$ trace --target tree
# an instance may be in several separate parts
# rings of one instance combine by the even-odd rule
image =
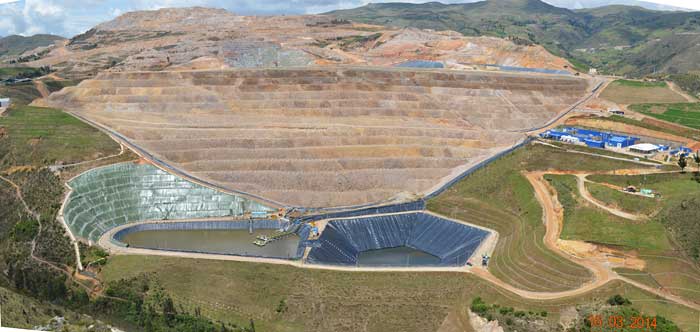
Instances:
[[[698,172],[699,174],[700,172],[700,150],[697,150],[695,154],[693,155],[693,159],[697,166]]]
[[[172,326],[173,321],[174,322],[176,314],[177,314],[172,298],[168,296],[166,296],[163,301],[162,304],[163,314],[166,322],[168,326]]]
[[[680,168],[682,173],[686,172],[683,170],[685,169],[687,165],[687,161],[685,155],[680,155],[679,159],[677,163]]]
[[[618,294],[616,294],[608,299],[607,302],[610,305],[616,306],[623,305],[627,305],[632,304],[630,300]]]

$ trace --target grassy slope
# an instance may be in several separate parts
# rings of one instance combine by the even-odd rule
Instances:
[[[693,96],[700,97],[700,77],[697,73],[693,74],[689,73],[684,73],[680,74],[672,75],[671,74],[670,79],[681,88]]]
[[[176,304],[188,307],[200,306],[203,314],[235,323],[247,323],[247,318],[254,318],[256,327],[265,331],[435,331],[449,312],[457,311],[462,315],[473,297],[479,296],[489,302],[524,310],[549,311],[548,319],[554,324],[558,323],[559,311],[577,304],[598,300],[619,293],[631,299],[644,311],[658,313],[670,318],[686,329],[696,326],[696,313],[676,305],[655,301],[653,297],[620,282],[614,282],[583,296],[551,301],[529,301],[503,291],[469,274],[451,273],[411,273],[343,272],[301,269],[285,266],[146,256],[119,256],[111,259],[103,271],[102,277],[107,281],[148,273],[171,294],[177,294]],[[281,299],[286,299],[288,310],[280,315],[274,311]]]
[[[697,299],[700,292],[700,266],[685,255],[677,250],[674,244],[673,248],[662,250],[654,250],[648,249],[640,251],[640,256],[648,263],[644,272],[648,276],[637,276],[633,274],[629,274],[632,278],[637,277],[643,280],[649,280],[653,277],[653,281],[647,284],[652,285],[660,284],[677,294],[693,299]],[[658,223],[665,217],[676,210],[684,199],[700,196],[700,184],[694,181],[691,174],[669,173],[667,174],[641,175],[592,175],[588,177],[590,181],[610,183],[620,186],[633,185],[644,188],[649,188],[661,194],[659,204],[661,211],[654,217],[653,222]],[[683,229],[690,229],[697,220],[687,219],[679,221],[690,223],[686,226],[679,226]]]
[[[4,327],[25,328],[31,328],[38,325],[46,324],[55,314],[54,310],[57,308],[51,306],[21,295],[7,289],[0,287],[0,297],[2,304],[2,322]]]
[[[0,173],[14,166],[32,165],[39,167],[45,166],[64,154],[76,160],[87,160],[100,153],[116,153],[119,147],[110,138],[64,113],[54,109],[29,107],[25,104],[39,96],[33,84],[7,87],[0,87],[0,91],[5,91],[14,101],[13,107],[6,116],[0,118],[0,126],[7,129],[7,134],[0,139]],[[29,242],[14,239],[11,233],[16,224],[28,219],[23,207],[15,197],[15,190],[2,180],[0,184],[0,270],[7,271],[8,263],[25,271],[21,281],[17,284],[12,275],[0,274],[0,301],[3,305],[3,326],[28,327],[47,323],[50,317],[65,315],[71,324],[71,331],[86,330],[88,325],[94,324],[91,318],[73,313],[59,306],[38,301],[27,294],[42,298],[42,283],[60,275],[37,264],[28,258]],[[58,178],[47,170],[26,170],[5,176],[10,178],[21,187],[25,199],[32,209],[41,213],[44,225],[41,238],[37,242],[36,255],[59,264],[72,262],[72,249],[61,225],[55,222],[54,216],[60,204],[64,188]],[[22,288],[22,295],[8,290],[10,284]],[[42,137],[34,146],[33,138]]]
[[[52,80],[48,80],[43,82],[45,83],[45,84],[51,93],[58,91],[64,88],[65,87],[75,86],[75,85],[79,84],[79,81],[73,80],[64,80],[60,81]]]
[[[497,230],[501,237],[491,264],[491,271],[500,278],[508,282],[533,290],[569,289],[575,288],[590,277],[588,271],[556,255],[545,248],[542,241],[545,231],[542,221],[542,210],[535,198],[529,183],[520,173],[521,170],[593,170],[638,167],[638,165],[620,161],[564,152],[557,149],[540,145],[530,145],[509,155],[471,175],[428,203],[428,208],[433,211]]]
[[[24,73],[25,74],[30,74],[36,76],[40,75],[40,71],[38,68],[26,67],[6,67],[4,68],[0,67],[0,80],[2,80],[15,77],[20,74]]]
[[[665,103],[684,102],[685,98],[671,90],[665,83],[653,83],[637,82],[622,80],[617,80],[608,85],[601,95],[602,98],[621,104],[654,103]]]
[[[620,191],[597,183],[587,182],[586,187],[591,195],[598,200],[606,204],[627,212],[643,215],[652,215],[659,211],[660,204],[658,199],[637,195],[627,194]]]
[[[0,38],[0,57],[9,56],[17,56],[27,51],[43,46],[47,46],[58,40],[66,39],[59,36],[44,34],[40,34],[29,37],[14,35]]]
[[[630,108],[635,111],[663,120],[679,124],[693,128],[700,129],[700,103],[684,103],[662,104],[655,103],[657,104],[641,104],[631,105]]]
[[[16,85],[8,86],[0,86],[0,97],[7,97],[11,98],[11,102],[16,105],[26,105],[30,103],[35,99],[42,97],[36,89],[33,83],[29,82]]]
[[[656,221],[638,222],[633,222],[610,214],[603,210],[588,204],[579,196],[575,177],[571,175],[545,175],[545,177],[557,191],[559,200],[564,208],[564,226],[562,230],[561,239],[578,240],[616,246],[621,246],[627,249],[639,249],[666,250],[670,249],[670,244],[665,235],[663,225]]]
[[[601,182],[622,186],[632,185],[643,188],[650,188],[660,193],[663,206],[668,207],[686,197],[700,192],[700,184],[692,180],[692,174],[688,173],[683,174],[678,172],[674,173],[637,175],[590,175],[588,179],[595,182]],[[687,169],[694,170],[698,166],[691,162]]]
[[[4,139],[9,140],[12,163],[19,165],[37,165],[62,161],[68,163],[92,159],[113,153],[118,152],[118,144],[97,130],[86,125],[70,115],[59,110],[54,109],[25,106],[20,106],[10,110],[5,117],[0,118],[0,126],[7,128],[8,136]]]

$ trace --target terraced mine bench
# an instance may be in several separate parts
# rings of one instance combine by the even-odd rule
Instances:
[[[307,68],[100,73],[96,78],[50,95],[49,105],[74,111],[79,116],[114,130],[130,143],[147,151],[165,166],[232,192],[246,193],[288,206],[318,208],[358,206],[424,195],[479,162],[511,146],[525,137],[518,130],[540,126],[577,101],[590,89],[588,81],[573,76],[433,70],[354,67],[311,67]]]
[[[242,216],[253,211],[272,213],[274,209],[239,196],[225,194],[187,181],[175,175],[170,174],[151,165],[139,165],[132,163],[121,163],[91,170],[73,179],[68,184],[72,190],[62,211],[64,221],[74,236],[96,243],[101,235],[111,229],[122,225],[149,220],[163,220]]]

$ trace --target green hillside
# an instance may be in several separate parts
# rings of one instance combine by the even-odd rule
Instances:
[[[38,47],[51,45],[56,41],[65,39],[65,38],[58,36],[46,34],[39,34],[30,37],[26,37],[17,35],[12,35],[0,38],[0,58],[16,57],[21,54],[27,51],[32,50]]]
[[[700,12],[671,12],[647,10],[640,7],[620,6],[610,6],[572,11],[552,6],[538,0],[489,0],[481,2],[462,4],[443,4],[435,2],[423,4],[394,3],[372,4],[353,9],[334,11],[327,14],[360,22],[392,26],[426,28],[440,30],[454,30],[473,37],[481,35],[524,38],[543,46],[553,53],[596,68],[601,72],[635,76],[642,76],[657,72],[676,73],[700,70]]]

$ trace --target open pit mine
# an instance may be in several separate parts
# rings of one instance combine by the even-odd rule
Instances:
[[[105,130],[160,167],[208,187],[247,197],[273,207],[344,208],[413,200],[428,195],[477,164],[525,139],[524,132],[541,126],[588,95],[594,83],[567,72],[568,63],[536,46],[521,46],[502,39],[465,37],[455,33],[367,26],[323,16],[267,17],[246,17],[211,9],[167,10],[131,13],[101,25],[56,48],[40,62],[91,76],[77,85],[52,94],[44,103],[65,110]],[[130,45],[138,38],[150,47],[144,50]],[[106,70],[106,54],[115,59]],[[520,72],[506,71],[517,66]]]

